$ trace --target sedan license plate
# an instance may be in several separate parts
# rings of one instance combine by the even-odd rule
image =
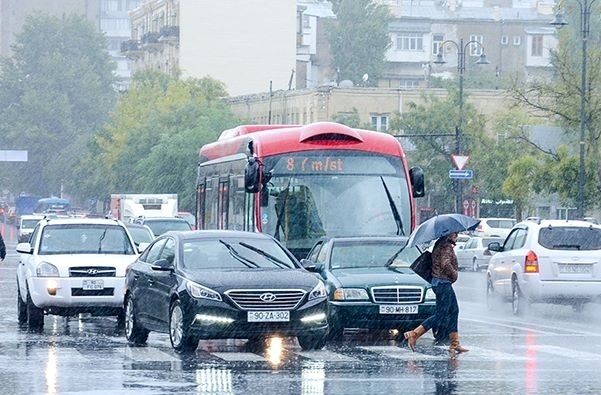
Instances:
[[[247,318],[248,322],[290,322],[290,311],[249,311],[247,314]]]
[[[380,305],[379,310],[380,314],[418,314],[418,305]]]
[[[103,280],[83,280],[83,282],[82,286],[83,290],[100,290],[104,289],[104,284]]]
[[[591,265],[575,265],[566,264],[562,265],[559,265],[559,272],[562,273],[590,273],[591,271]]]

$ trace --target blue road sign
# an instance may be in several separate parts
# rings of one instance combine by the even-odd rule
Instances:
[[[465,170],[460,170],[453,169],[449,170],[449,177],[453,179],[472,179],[473,177],[473,172],[471,169]]]

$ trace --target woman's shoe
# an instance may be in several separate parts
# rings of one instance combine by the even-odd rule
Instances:
[[[412,352],[416,351],[415,350],[415,345],[417,341],[417,339],[427,332],[426,328],[421,325],[411,331],[404,332],[403,336],[407,341],[408,345]]]

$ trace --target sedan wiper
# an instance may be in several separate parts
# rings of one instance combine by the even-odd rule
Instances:
[[[258,248],[243,242],[239,242],[239,246],[240,245],[253,251],[268,259],[279,267],[291,268],[291,266],[278,258]]]
[[[223,244],[228,250],[231,256],[249,268],[257,268],[260,266],[255,263],[243,257],[228,243],[220,239],[219,242]]]
[[[385,264],[386,267],[390,266],[398,256],[404,249],[406,247],[403,247],[388,259]]]

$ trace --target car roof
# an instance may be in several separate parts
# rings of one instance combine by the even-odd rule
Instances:
[[[95,218],[77,218],[73,217],[67,218],[62,218],[50,218],[45,220],[45,224],[48,225],[76,224],[93,225],[118,225],[123,226],[122,222],[115,219]]]
[[[186,240],[202,238],[209,238],[232,237],[248,238],[265,239],[273,239],[272,237],[266,234],[257,232],[240,231],[232,230],[183,230],[179,231],[169,231],[160,236],[170,235],[177,237],[183,240]]]
[[[23,214],[25,215],[21,215],[21,219],[43,219],[46,217],[43,215],[39,215],[27,214]]]
[[[566,226],[575,227],[582,227],[601,228],[601,226],[588,221],[578,220],[564,220],[556,219],[552,220],[546,219],[547,220],[533,221],[524,221],[515,225],[517,226],[540,227],[538,228],[549,227],[568,227]]]

